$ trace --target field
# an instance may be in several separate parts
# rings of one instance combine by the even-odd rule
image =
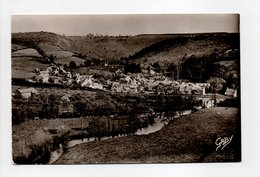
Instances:
[[[12,78],[21,78],[28,79],[36,75],[33,72],[35,68],[38,68],[42,70],[46,70],[46,68],[50,65],[46,64],[45,64],[39,61],[40,59],[33,57],[13,57],[12,60]]]
[[[26,48],[28,49],[19,50],[12,53],[12,57],[24,57],[22,56],[26,57],[28,56],[31,57],[29,56],[34,57],[42,57],[38,52],[37,50],[30,48]]]
[[[193,114],[187,115],[182,118],[174,119],[169,126],[164,127],[162,130],[149,135],[122,137],[115,139],[106,140],[99,142],[84,143],[71,148],[55,163],[58,164],[72,164],[95,163],[142,163],[161,162],[165,163],[174,162],[215,162],[240,161],[240,128],[239,112],[236,108],[214,107],[216,108],[203,109]],[[226,146],[223,150],[216,151],[216,146],[215,142],[218,137],[229,137],[233,135],[232,142]]]

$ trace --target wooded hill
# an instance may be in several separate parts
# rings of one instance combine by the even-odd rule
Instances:
[[[12,33],[12,52],[23,49],[30,48],[34,48],[45,58],[54,60],[54,62],[68,65],[70,61],[75,61],[78,67],[87,67],[92,64],[93,67],[104,70],[108,70],[103,67],[104,63],[112,65],[114,70],[123,66],[128,72],[127,67],[139,67],[140,69],[133,69],[133,72],[141,72],[141,70],[146,70],[152,67],[155,71],[164,73],[176,79],[187,79],[200,82],[204,82],[211,77],[220,77],[226,80],[232,77],[238,78],[240,51],[239,52],[240,44],[239,33],[215,33],[193,34],[147,34],[132,36],[106,36],[89,34],[85,36],[66,36],[48,32],[30,32],[26,33]],[[29,61],[26,65],[30,65]]]

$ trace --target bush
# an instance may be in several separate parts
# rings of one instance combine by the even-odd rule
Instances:
[[[134,73],[140,73],[141,71],[141,69],[140,64],[132,63],[128,64],[126,64],[124,65],[124,69],[125,73],[129,73],[127,72]]]
[[[69,66],[71,69],[75,69],[77,66],[77,65],[74,61],[70,61]]]

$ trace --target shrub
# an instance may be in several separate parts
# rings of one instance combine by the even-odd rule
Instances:
[[[78,66],[77,65],[74,61],[70,61],[69,63],[69,67],[72,69],[74,69]]]

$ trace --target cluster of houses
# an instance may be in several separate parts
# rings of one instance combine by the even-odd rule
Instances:
[[[108,80],[107,82],[111,85],[111,91],[114,92],[136,93],[146,93],[167,94],[205,94],[205,89],[211,85],[208,83],[197,83],[185,82],[178,80],[179,81],[169,79],[169,78],[158,73],[146,74],[133,74],[131,73],[126,75],[122,73],[119,69],[116,73],[117,77],[117,81],[112,81]]]
[[[59,66],[52,64],[52,65],[45,70],[46,71],[40,71],[37,67],[35,70],[36,75],[29,79],[30,82],[47,83],[48,83],[60,84],[68,86],[75,84],[82,87],[87,87],[95,89],[99,89],[102,90],[103,88],[103,86],[97,79],[93,78],[93,75],[81,75],[81,74],[68,71],[65,70],[63,66]]]
[[[63,66],[59,66],[53,64],[44,71],[40,71],[37,67],[35,70],[35,75],[29,80],[30,82],[47,83],[61,84],[69,86],[69,85],[76,84],[77,86],[101,90],[106,91],[126,93],[145,93],[168,94],[205,94],[205,89],[211,85],[208,83],[195,83],[179,81],[172,80],[167,77],[153,71],[146,73],[133,74],[133,73],[124,74],[121,70],[117,70],[114,74],[114,78],[110,80],[108,79],[105,81],[101,81],[91,75],[83,75],[65,70]]]
[[[37,74],[29,80],[30,82],[47,83],[62,84],[68,86],[74,84],[81,87],[96,89],[106,91],[121,93],[144,93],[167,94],[179,94],[206,95],[206,89],[210,88],[210,83],[198,83],[186,82],[179,80],[173,80],[159,73],[153,71],[144,73],[130,73],[124,74],[121,70],[117,70],[114,74],[114,78],[101,81],[98,79],[93,77],[93,75],[83,75],[65,70],[63,66],[58,66],[53,64],[44,71],[42,71],[37,68],[33,71]],[[38,92],[33,88],[24,89],[18,90],[19,94],[24,98],[28,98],[32,95]],[[225,95],[236,97],[237,95],[236,90],[228,88]]]

